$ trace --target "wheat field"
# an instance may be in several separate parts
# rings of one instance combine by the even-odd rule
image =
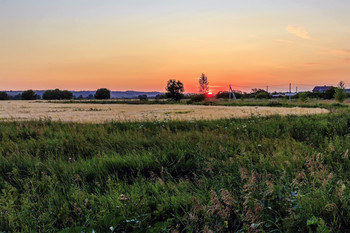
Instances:
[[[5,121],[31,120],[46,119],[57,121],[69,122],[92,123],[101,123],[111,121],[142,121],[165,120],[207,120],[225,118],[246,118],[252,116],[289,115],[300,115],[321,114],[328,113],[328,110],[319,108],[302,108],[298,107],[292,108],[270,107],[238,107],[216,106],[177,105],[163,105],[165,104],[158,105],[154,104],[150,105],[111,104],[92,104],[72,103],[68,104],[64,103],[51,103],[43,101],[2,101],[0,104],[0,120]]]

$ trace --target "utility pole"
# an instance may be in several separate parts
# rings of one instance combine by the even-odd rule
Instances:
[[[269,92],[269,86],[266,86],[266,92]]]
[[[298,93],[298,87],[296,87],[296,93]]]
[[[289,101],[291,101],[291,86],[292,84],[290,82],[289,87]]]
[[[231,83],[229,86],[230,93],[229,94],[229,100],[231,100],[231,96],[232,94],[232,98],[235,100],[237,100],[236,96],[231,86]]]

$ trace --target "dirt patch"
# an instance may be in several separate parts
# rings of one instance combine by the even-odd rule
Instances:
[[[42,101],[0,101],[0,120],[29,120],[48,119],[56,121],[75,122],[83,122],[100,123],[108,121],[142,121],[165,120],[206,120],[224,118],[246,118],[251,116],[288,115],[299,115],[322,114],[328,113],[328,110],[319,108],[302,108],[298,107],[294,108],[268,107],[238,107],[216,106],[177,105],[167,105],[163,104],[159,105],[140,105],[118,104],[86,104],[76,103],[69,104],[57,103],[50,103]]]

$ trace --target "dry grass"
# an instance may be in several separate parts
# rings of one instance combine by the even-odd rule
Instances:
[[[298,108],[262,107],[236,107],[214,106],[178,105],[139,105],[117,104],[72,104],[50,103],[43,101],[0,101],[0,120],[23,120],[50,119],[55,121],[84,122],[99,123],[109,121],[138,121],[161,120],[169,119],[176,120],[195,120],[208,119],[231,118],[245,118],[253,115],[257,116],[280,115],[303,115],[328,113],[329,110],[317,108]]]

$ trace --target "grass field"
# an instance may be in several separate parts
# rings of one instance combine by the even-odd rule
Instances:
[[[350,111],[346,108],[339,108],[328,114],[304,116],[285,116],[253,117],[245,119],[225,119],[209,121],[183,121],[113,122],[98,124],[59,122],[44,120],[0,123],[0,232],[205,232],[345,232],[350,229],[350,160],[349,156],[350,142]]]
[[[301,107],[288,108],[261,106],[206,106],[194,105],[174,104],[102,104],[105,102],[83,102],[79,101],[66,103],[64,102],[28,101],[0,101],[0,120],[6,121],[17,120],[30,120],[49,119],[54,121],[96,123],[102,123],[108,121],[125,121],[184,120],[209,120],[223,118],[245,118],[253,116],[286,115],[304,115],[322,113],[328,113],[328,110],[319,108],[299,108]],[[106,102],[111,103],[111,101]]]

